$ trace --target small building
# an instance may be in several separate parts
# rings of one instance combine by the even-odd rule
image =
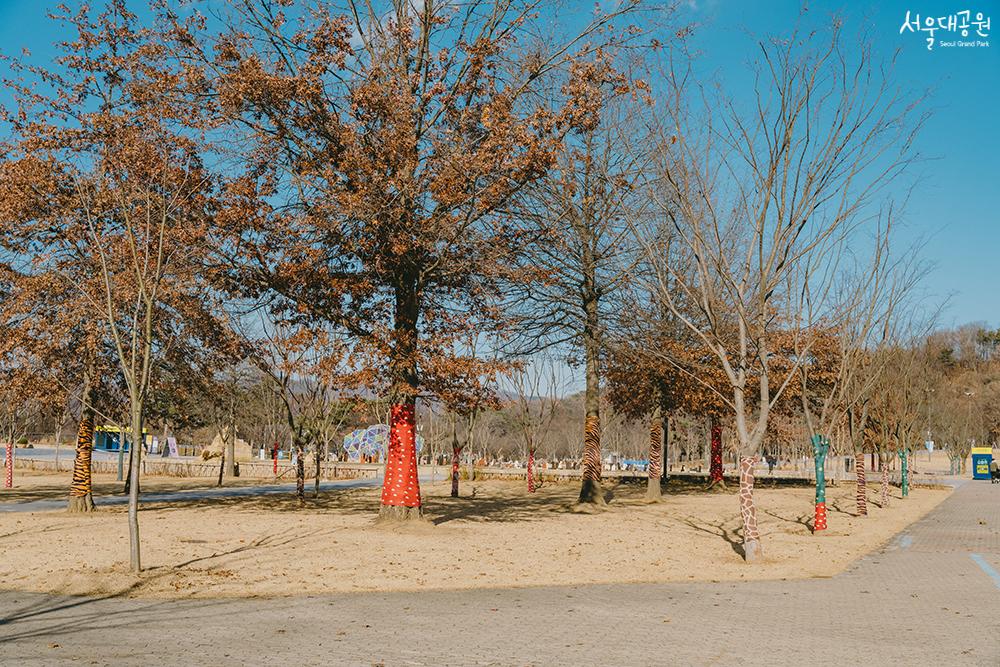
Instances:
[[[95,428],[94,439],[94,449],[104,451],[119,451],[124,442],[124,451],[128,451],[131,443],[128,429],[123,429],[117,426],[111,425],[104,425]],[[147,430],[143,428],[143,436],[147,449],[150,444],[150,437]]]

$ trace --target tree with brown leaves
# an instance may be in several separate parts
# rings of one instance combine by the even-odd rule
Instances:
[[[591,121],[609,74],[596,55],[600,44],[619,37],[613,26],[638,3],[622,0],[569,36],[534,38],[541,0],[494,3],[407,2],[313,2],[306,10],[271,0],[232,0],[223,26],[195,14],[184,19],[164,9],[160,16],[173,52],[179,106],[200,110],[198,122],[221,155],[237,144],[242,165],[227,172],[225,211],[219,214],[228,232],[220,244],[228,262],[230,291],[263,300],[276,315],[327,324],[352,338],[351,357],[367,370],[366,390],[388,395],[392,403],[390,443],[380,515],[391,518],[418,517],[421,504],[414,446],[416,397],[437,394],[457,367],[479,366],[481,371],[460,373],[470,379],[494,373],[489,364],[455,353],[454,340],[470,331],[502,330],[509,316],[495,306],[503,284],[522,279],[516,258],[525,241],[504,211],[513,196],[550,169],[563,136]],[[563,103],[554,108],[533,94],[556,72],[569,70]]]

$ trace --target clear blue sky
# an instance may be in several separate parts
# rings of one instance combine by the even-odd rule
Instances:
[[[921,137],[919,148],[930,159],[919,166],[922,183],[909,202],[906,231],[910,238],[926,238],[925,254],[937,266],[929,281],[929,291],[937,298],[952,297],[942,322],[943,326],[979,320],[1000,327],[1000,261],[1000,136],[996,122],[1000,115],[1000,38],[1000,25],[1000,0],[957,1],[826,1],[811,2],[807,22],[823,22],[836,13],[844,17],[844,34],[849,40],[867,27],[876,53],[887,58],[900,48],[899,82],[917,91],[932,87],[934,114]],[[798,18],[801,3],[795,0],[687,0],[682,7],[683,18],[701,24],[694,38],[706,64],[726,79],[738,82],[746,71],[745,63],[754,51],[754,36],[787,33]],[[991,16],[990,48],[926,48],[926,41],[913,33],[898,33],[908,9],[914,14],[944,16],[967,9]],[[43,8],[57,3],[44,0],[0,0],[0,48],[7,53],[16,53],[25,45],[38,57],[51,53],[50,43],[57,38],[53,25],[45,18]]]
[[[906,237],[926,239],[924,254],[936,267],[928,282],[929,292],[938,299],[952,297],[940,323],[945,326],[978,320],[1000,327],[1000,127],[1000,0],[982,0],[978,2],[902,0],[825,1],[810,2],[806,20],[810,26],[830,20],[834,14],[844,17],[844,38],[850,40],[867,29],[876,54],[888,59],[899,48],[898,83],[914,91],[932,88],[933,115],[919,139],[919,151],[929,159],[918,166],[920,185],[909,201],[906,218]],[[693,0],[683,3],[683,16],[700,24],[694,41],[705,63],[726,80],[737,83],[753,50],[755,37],[787,33],[798,19],[802,3],[792,0]],[[988,48],[927,48],[927,40],[910,32],[899,33],[908,9],[914,15],[948,16],[966,9],[992,16]],[[936,39],[952,39],[939,30]]]

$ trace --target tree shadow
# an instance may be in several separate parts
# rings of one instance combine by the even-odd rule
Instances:
[[[20,598],[29,597],[32,601],[8,611],[6,603],[0,623],[0,645],[26,639],[39,638],[49,639],[112,627],[119,629],[135,626],[145,627],[178,612],[176,600],[158,600],[141,602],[134,600],[116,609],[108,607],[105,603],[126,598],[132,592],[145,586],[151,578],[163,575],[152,575],[112,593],[99,596],[57,596],[41,593],[8,592],[0,593],[0,603],[5,603],[4,598],[16,596]],[[227,602],[220,600],[183,601],[185,618],[193,619],[215,616],[211,608]],[[194,613],[202,609],[205,613]]]
[[[743,534],[742,527],[731,530],[726,528],[723,521],[713,522],[705,522],[699,523],[690,516],[682,520],[689,527],[702,532],[722,538],[732,549],[736,554],[745,559],[745,552],[743,546]]]
[[[795,518],[788,518],[766,509],[758,508],[762,513],[786,523],[790,523],[800,525],[806,528],[810,533],[814,533],[815,531],[810,519],[814,515],[808,514],[802,514]]]

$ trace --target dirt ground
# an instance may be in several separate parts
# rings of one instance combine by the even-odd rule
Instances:
[[[761,482],[755,492],[765,561],[748,566],[740,555],[741,524],[736,493],[706,493],[696,486],[670,485],[662,503],[645,502],[643,485],[623,485],[606,489],[611,501],[605,510],[582,511],[575,506],[576,484],[548,484],[532,495],[516,482],[464,482],[460,499],[448,498],[449,484],[423,485],[427,521],[405,525],[376,525],[378,489],[330,491],[300,507],[291,494],[144,504],[140,516],[144,573],[137,577],[127,570],[128,534],[124,507],[104,508],[88,516],[60,512],[0,513],[0,589],[88,595],[117,594],[147,597],[248,597],[319,593],[608,583],[777,579],[833,576],[862,554],[875,549],[948,496],[946,489],[915,488],[904,502],[895,487],[889,507],[880,508],[878,486],[869,486],[869,517],[854,517],[854,485],[828,487],[829,530],[811,535],[813,489],[806,487],[773,487]],[[19,488],[0,494],[0,501],[61,497],[68,485],[68,476],[24,474],[19,479]],[[206,480],[150,479],[142,487],[147,491],[206,486]],[[121,489],[119,483],[101,479],[94,485],[98,494]]]

